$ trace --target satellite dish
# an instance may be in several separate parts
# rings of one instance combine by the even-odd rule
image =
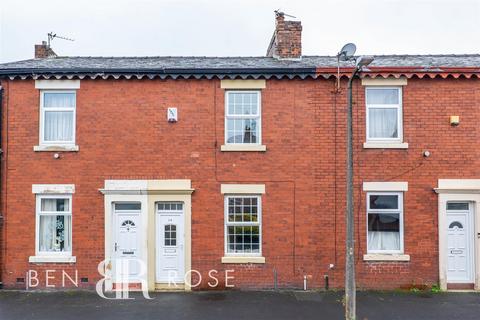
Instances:
[[[352,43],[347,43],[347,44],[343,46],[341,50],[338,54],[339,59],[343,61],[346,61],[352,58],[356,51],[356,45]]]

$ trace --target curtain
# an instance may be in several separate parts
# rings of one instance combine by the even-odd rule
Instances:
[[[55,251],[56,235],[56,216],[48,216],[44,215],[40,216],[39,239],[39,250],[43,252],[50,252]]]
[[[44,133],[44,137],[45,141],[73,141],[73,111],[46,111],[45,114]]]
[[[398,138],[397,117],[397,109],[391,108],[369,108],[369,138]]]
[[[372,231],[368,231],[368,250],[400,250],[400,232],[388,232]]]

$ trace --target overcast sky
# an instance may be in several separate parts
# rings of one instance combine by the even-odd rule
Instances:
[[[318,0],[314,1],[300,0],[199,0],[193,1],[179,0],[0,0],[0,62],[33,58],[33,45],[46,39],[49,31],[75,39],[75,41],[54,40],[52,46],[58,55],[89,56],[135,56],[190,55],[213,56],[260,56],[264,55],[274,28],[274,10],[279,9],[298,18],[303,23],[303,54],[308,55],[335,55],[345,42],[355,42],[359,54],[401,54],[480,53],[480,0]]]

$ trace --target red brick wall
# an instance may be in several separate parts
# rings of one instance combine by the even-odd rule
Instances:
[[[77,258],[77,263],[65,269],[77,269],[80,277],[88,277],[90,287],[100,278],[96,270],[97,263],[104,258],[104,228],[103,195],[97,190],[103,187],[105,179],[191,179],[195,191],[192,197],[192,267],[202,273],[204,280],[201,287],[206,288],[208,269],[235,269],[233,283],[239,288],[271,288],[276,270],[280,287],[301,287],[304,275],[311,275],[308,286],[323,287],[325,274],[330,275],[330,284],[335,287],[343,287],[345,175],[345,92],[334,95],[334,80],[268,80],[262,95],[262,142],[268,147],[265,153],[219,152],[224,136],[224,93],[218,80],[83,80],[77,94],[77,143],[81,150],[77,153],[64,153],[56,160],[50,152],[33,152],[33,146],[38,144],[39,93],[32,80],[2,81],[7,86],[8,108],[4,122],[8,127],[8,141],[4,146],[2,199],[6,217],[4,230],[6,251],[3,260],[3,281],[7,287],[24,286],[14,282],[30,268],[41,269],[65,268],[63,265],[30,265],[27,258],[35,253],[35,198],[31,191],[32,183],[73,183],[77,187],[73,199],[73,253]],[[472,165],[477,156],[475,149],[479,96],[479,80],[418,80],[410,80],[404,91],[404,137],[411,147],[407,150],[364,150],[364,87],[355,86],[355,150],[357,237],[357,278],[360,287],[391,288],[416,283],[433,283],[438,281],[437,225],[437,198],[432,189],[440,178],[479,178],[477,166]],[[364,263],[361,258],[365,251],[365,194],[361,189],[362,181],[409,181],[409,190],[405,195],[405,252],[411,255],[411,263]],[[221,265],[220,259],[224,251],[223,197],[220,193],[220,183],[266,183],[266,193],[263,197],[263,253],[266,265]],[[178,107],[179,123],[169,124],[166,120],[166,109],[169,105]],[[460,127],[449,127],[448,115],[460,115]],[[429,150],[433,155],[426,159],[422,157],[422,150]],[[334,270],[328,270],[330,262],[336,265]]]
[[[357,278],[359,286],[365,288],[389,288],[438,283],[438,198],[432,188],[437,187],[438,179],[478,179],[480,175],[478,164],[479,149],[475,147],[479,132],[478,125],[480,118],[480,81],[461,79],[410,79],[403,90],[404,141],[410,144],[408,150],[395,150],[363,149],[362,144],[365,140],[365,112],[364,87],[355,86],[354,98],[357,102],[354,108],[355,136],[355,205],[357,220]],[[407,181],[409,189],[404,195],[404,251],[411,256],[411,262],[363,262],[362,257],[366,252],[366,193],[361,190],[363,181]],[[338,184],[341,191],[345,190],[343,162],[338,162]],[[344,236],[344,221],[342,215],[338,215],[337,226],[340,231],[337,235],[337,242],[342,243]],[[459,115],[461,124],[457,127],[450,126],[449,115]],[[339,199],[338,208],[343,213],[345,200],[343,193]],[[340,261],[343,261],[344,247],[343,244],[338,252]],[[425,159],[422,154],[427,149],[432,155]],[[344,272],[339,272],[336,279],[342,279]],[[343,113],[340,120],[345,122]],[[342,148],[343,141],[337,147]]]

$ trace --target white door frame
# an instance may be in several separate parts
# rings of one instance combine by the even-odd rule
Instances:
[[[447,258],[446,254],[447,242],[447,202],[471,202],[471,210],[473,217],[473,242],[474,278],[474,290],[480,291],[480,214],[480,179],[439,179],[438,184],[438,188],[434,189],[438,196],[438,215],[439,267],[439,276],[440,288],[447,291]]]
[[[139,234],[139,249],[141,253],[140,259],[148,266],[147,234],[148,222],[148,196],[136,190],[142,189],[146,189],[146,182],[139,180],[105,180],[105,189],[99,189],[104,194],[105,226],[104,230],[105,244],[104,248],[105,256],[105,291],[112,291],[113,287],[113,264],[112,259],[114,256],[114,235],[112,231],[115,225],[114,216],[114,202],[141,202],[141,207],[140,217],[141,223],[141,229],[137,231]],[[146,284],[147,275],[142,275],[142,279],[144,276]],[[142,287],[143,290],[143,282]]]

